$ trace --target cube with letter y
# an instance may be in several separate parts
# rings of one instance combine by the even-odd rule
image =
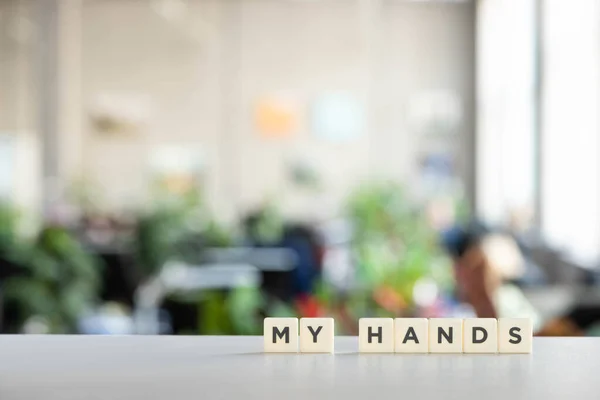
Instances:
[[[264,325],[263,337],[264,341],[264,351],[270,353],[297,353],[299,340],[298,333],[298,318],[264,318]]]
[[[307,353],[334,353],[334,318],[300,318],[300,352]]]
[[[364,353],[394,353],[394,320],[391,318],[361,318],[359,321],[359,352]]]

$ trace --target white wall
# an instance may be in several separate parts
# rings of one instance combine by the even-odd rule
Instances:
[[[35,80],[36,76],[34,52],[35,48],[35,32],[31,21],[34,16],[34,7],[30,1],[4,0],[0,2],[0,132],[15,134],[19,132],[31,131],[35,129],[36,117],[35,103],[33,99],[35,95]]]
[[[81,9],[81,46],[60,76],[68,77],[70,68],[81,78],[82,86],[64,89],[72,94],[69,107],[63,107],[62,114],[76,115],[74,98],[79,98],[81,121],[72,124],[69,135],[63,136],[61,159],[67,160],[73,177],[86,175],[102,187],[105,205],[120,207],[144,198],[149,154],[158,146],[178,143],[201,148],[208,162],[207,186],[209,199],[222,212],[228,215],[261,201],[271,194],[283,199],[289,213],[311,214],[337,205],[350,188],[367,176],[384,176],[406,181],[415,180],[418,156],[425,145],[408,124],[406,113],[410,97],[423,91],[441,89],[455,91],[462,101],[464,116],[457,145],[463,175],[471,181],[472,167],[467,160],[474,128],[474,4],[409,3],[395,0],[329,0],[305,2],[278,0],[190,0],[184,18],[170,24],[143,1],[85,0]],[[313,136],[308,121],[311,102],[321,94],[331,90],[352,91],[367,102],[368,133],[349,143],[324,143]],[[141,135],[129,138],[107,138],[95,134],[85,114],[97,94],[108,92],[146,93],[154,100],[154,111]],[[279,92],[298,101],[303,115],[299,133],[290,141],[265,141],[254,131],[252,114],[257,97]],[[298,154],[309,154],[321,167],[327,193],[321,198],[293,195],[285,181],[284,162]],[[80,124],[80,138],[72,137]]]
[[[41,174],[39,140],[36,135],[37,109],[34,99],[36,94],[35,43],[35,33],[32,22],[35,10],[31,1],[15,0],[2,0],[0,4],[0,151],[0,200],[7,198],[20,208],[30,210],[37,210],[40,202],[41,192],[39,185]]]

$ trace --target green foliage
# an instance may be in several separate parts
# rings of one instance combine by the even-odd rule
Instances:
[[[8,204],[0,201],[0,254],[6,261],[17,262],[25,255],[27,251],[21,243],[18,230],[20,216],[19,212]]]
[[[220,291],[209,291],[203,294],[203,299],[199,305],[199,333],[207,335],[225,335],[233,333],[232,320],[228,312],[225,302],[226,294]]]
[[[169,196],[157,194],[156,201],[157,207],[139,216],[134,243],[135,253],[138,262],[145,276],[150,276],[158,272],[167,261],[175,259],[195,261],[199,254],[198,248],[192,242],[209,246],[227,246],[233,241],[227,230],[211,219],[202,199],[201,193],[195,190],[189,192],[182,196]]]
[[[158,272],[163,265],[175,254],[177,254],[177,248],[184,237],[184,231],[181,227],[182,222],[181,220],[182,216],[175,212],[168,210],[160,210],[143,215],[139,218],[137,228],[135,240],[135,253],[139,264],[145,276],[150,276]]]
[[[260,335],[262,332],[262,320],[258,312],[265,306],[265,300],[259,288],[249,287],[240,287],[232,290],[227,298],[226,303],[227,310],[232,322],[232,328],[236,334],[247,335]]]
[[[83,248],[65,229],[57,227],[45,227],[32,242],[18,236],[16,232],[18,218],[14,213],[9,226],[5,215],[2,224],[2,244],[0,248],[0,256],[14,265],[18,269],[3,282],[2,291],[6,305],[15,309],[16,319],[8,329],[17,332],[22,328],[24,322],[33,317],[43,318],[49,325],[50,332],[59,333],[69,333],[74,331],[77,318],[97,300],[100,284],[100,262],[88,253]],[[19,251],[15,252],[16,247]]]
[[[251,225],[252,232],[250,232],[251,236],[258,239],[262,243],[274,243],[281,239],[283,234],[284,226],[283,218],[278,209],[273,203],[268,203],[257,215],[257,220]]]
[[[410,307],[414,285],[422,278],[426,277],[438,280],[441,285],[450,276],[433,270],[447,267],[442,261],[444,257],[439,251],[434,233],[429,229],[422,211],[413,204],[401,186],[393,184],[382,183],[369,185],[361,188],[350,197],[348,213],[353,222],[355,235],[353,245],[358,261],[359,279],[369,293],[383,286],[394,289]],[[365,307],[363,302],[361,308]]]

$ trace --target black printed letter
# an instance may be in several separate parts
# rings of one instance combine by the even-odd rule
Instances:
[[[442,327],[438,327],[438,343],[441,344],[442,342],[442,335],[451,345],[453,342],[453,329],[451,326],[449,329],[449,334],[445,332],[443,328]]]
[[[480,327],[473,327],[472,330],[472,339],[474,344],[478,344],[482,343],[486,341],[488,337],[488,333],[484,328]],[[481,339],[477,339],[477,332],[479,332],[483,333],[483,335]]]
[[[311,333],[313,337],[313,343],[317,343],[317,336],[320,332],[322,330],[323,326],[319,326],[317,330],[315,332],[311,326],[308,326],[308,328]]]
[[[409,327],[407,331],[403,340],[403,344],[407,343],[407,341],[412,340],[417,344],[419,344],[419,341],[413,327]]]
[[[372,343],[372,339],[373,337],[377,337],[378,339],[378,343],[382,343],[382,327],[378,327],[377,329],[377,333],[376,334],[372,332],[372,327],[369,326],[368,329],[368,343]]]
[[[521,329],[517,327],[514,327],[509,330],[509,335],[515,339],[509,339],[509,343],[513,344],[517,344],[521,342],[522,340],[522,336],[515,332],[519,332],[522,330]]]
[[[277,327],[273,327],[273,343],[277,343],[277,338],[278,336],[281,340],[285,335],[285,343],[289,343],[290,338],[289,331],[289,327],[285,327],[281,332]]]

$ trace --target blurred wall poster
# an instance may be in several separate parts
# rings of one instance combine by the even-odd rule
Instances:
[[[95,96],[90,111],[90,116],[93,127],[96,133],[107,135],[133,135],[141,133],[152,116],[153,108],[153,101],[149,96],[143,93],[100,93]]]
[[[155,148],[151,154],[150,164],[152,173],[152,184],[169,194],[178,195],[183,195],[202,188],[203,171],[205,166],[203,154],[199,146],[181,145],[167,145]]]
[[[299,119],[298,114],[298,108],[294,101],[278,96],[265,96],[257,101],[255,109],[255,120],[256,130],[262,138],[288,138],[294,135],[297,131]]]
[[[313,129],[315,134],[321,139],[335,142],[344,141],[355,139],[364,133],[366,126],[366,116],[364,104],[353,94],[349,92],[331,92],[320,96],[315,102],[313,110]]]

